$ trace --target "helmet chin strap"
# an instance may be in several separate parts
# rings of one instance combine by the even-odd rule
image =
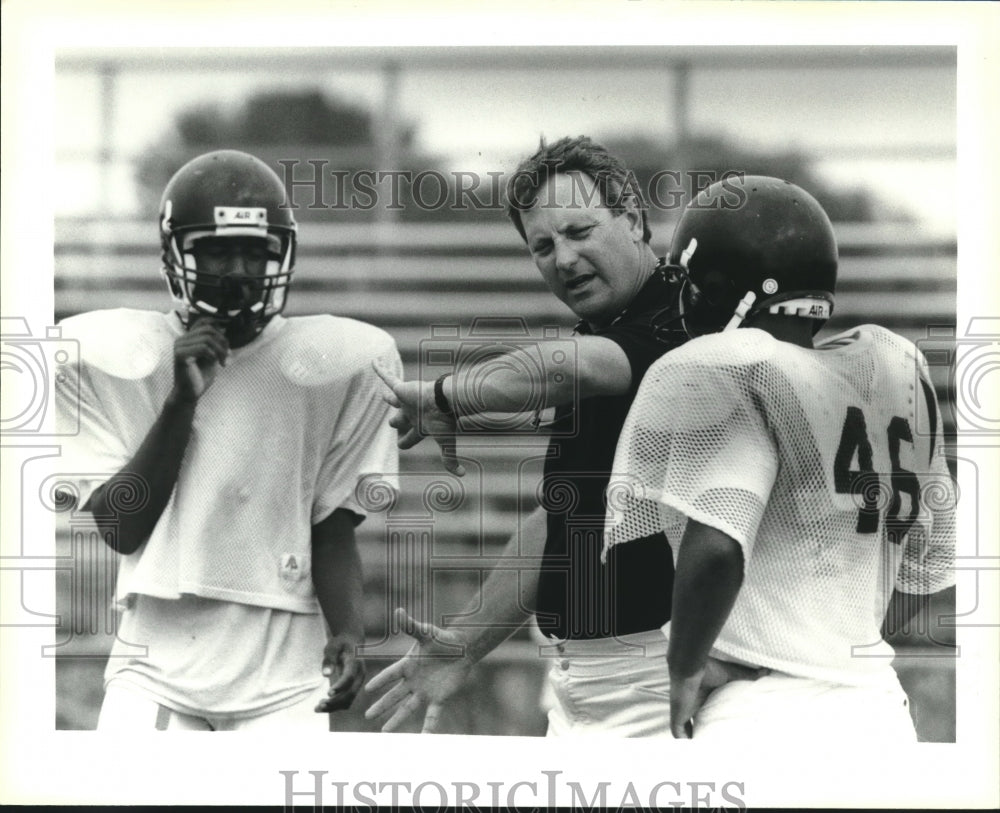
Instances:
[[[687,273],[688,269],[688,263],[698,247],[698,242],[696,238],[692,238],[687,246],[681,254],[678,263]]]
[[[738,304],[731,319],[723,329],[723,332],[738,328],[742,323],[756,300],[756,294],[752,291],[748,291]]]

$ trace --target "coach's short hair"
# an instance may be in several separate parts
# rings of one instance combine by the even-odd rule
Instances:
[[[652,235],[647,220],[647,206],[640,187],[634,175],[623,162],[587,136],[565,137],[550,145],[546,144],[543,138],[537,151],[530,157],[522,161],[507,182],[505,206],[507,213],[522,238],[527,241],[521,214],[536,203],[539,190],[556,174],[576,171],[589,176],[594,182],[604,205],[617,215],[624,212],[626,198],[633,198],[641,213],[644,241],[648,243]]]

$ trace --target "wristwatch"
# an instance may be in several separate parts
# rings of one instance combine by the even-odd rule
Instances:
[[[444,373],[435,380],[434,387],[434,395],[435,405],[441,413],[449,416],[455,414],[451,405],[450,405],[444,392],[444,380],[452,373]]]

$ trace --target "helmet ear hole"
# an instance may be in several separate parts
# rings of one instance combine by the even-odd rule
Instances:
[[[702,275],[700,286],[704,298],[713,306],[725,308],[733,297],[733,283],[722,272],[713,269]]]
[[[684,327],[689,336],[694,337],[718,331],[725,322],[729,314],[726,308],[721,306],[707,296],[689,277],[684,283],[680,293],[681,314]]]

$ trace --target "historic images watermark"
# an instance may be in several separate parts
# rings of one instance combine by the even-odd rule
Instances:
[[[545,326],[538,332],[533,331],[523,317],[481,317],[472,320],[467,330],[458,324],[436,324],[430,326],[430,336],[418,342],[419,380],[433,380],[442,374],[455,374],[458,401],[464,407],[459,426],[462,434],[491,435],[510,435],[533,434],[543,429],[550,435],[575,435],[578,429],[574,409],[557,425],[548,419],[549,392],[553,389],[569,389],[571,403],[576,404],[579,400],[577,345],[573,338],[561,336],[559,326]],[[512,398],[508,409],[502,413],[488,411],[486,406],[498,391],[504,391],[512,375],[527,387],[520,398]]]
[[[5,436],[29,435],[33,437],[55,435],[75,435],[79,429],[79,413],[78,396],[69,395],[67,402],[76,401],[76,409],[65,411],[63,420],[53,429],[53,407],[58,387],[72,386],[77,378],[70,373],[79,366],[80,349],[77,341],[63,338],[61,328],[57,326],[47,326],[43,335],[35,335],[24,317],[3,317],[0,321],[0,361],[4,375],[4,402],[0,417],[0,432]]]
[[[566,208],[565,201],[556,203],[553,188],[536,198],[519,200],[516,194],[509,199],[506,190],[516,188],[515,182],[520,175],[528,176],[532,189],[539,189],[538,173],[524,171],[508,176],[500,171],[487,172],[423,170],[379,170],[368,168],[353,171],[329,168],[328,159],[278,159],[289,198],[287,208],[295,209],[371,211],[380,208],[391,211],[401,211],[411,206],[424,211],[448,210],[455,212],[503,211],[508,207],[524,210],[533,206]],[[705,207],[739,208],[746,202],[746,193],[739,185],[727,183],[745,176],[745,172],[733,170],[724,171],[698,170],[681,171],[665,169],[653,174],[644,185],[630,170],[622,184],[609,184],[604,194],[614,198],[603,203],[615,209],[627,198],[632,198],[641,209],[679,212],[689,203],[696,208]],[[589,188],[582,175],[570,173],[574,180],[571,205],[586,207],[602,194],[597,187]],[[709,203],[698,203],[695,199],[699,192],[721,180],[725,194]]]
[[[926,330],[926,335],[916,342],[929,368],[943,368],[948,384],[948,402],[954,413],[953,417],[956,431],[966,438],[976,437],[977,441],[995,445],[1000,437],[1000,403],[996,402],[1000,369],[1000,317],[979,316],[970,318],[963,331],[959,332],[954,325],[931,325]],[[936,416],[928,415],[926,420],[920,424],[917,431],[926,432],[933,428],[933,420]]]
[[[677,781],[667,780],[651,783],[629,781],[624,784],[598,780],[586,783],[561,779],[562,770],[540,770],[538,777],[514,782],[490,781],[483,783],[464,781],[440,782],[429,780],[417,783],[379,779],[347,781],[331,778],[326,770],[279,770],[283,783],[283,802],[285,811],[308,805],[315,811],[321,811],[328,805],[336,809],[398,809],[422,808],[466,810],[494,809],[505,810],[568,807],[573,810],[615,809],[652,810],[679,808],[746,810],[746,783],[742,781]]]

